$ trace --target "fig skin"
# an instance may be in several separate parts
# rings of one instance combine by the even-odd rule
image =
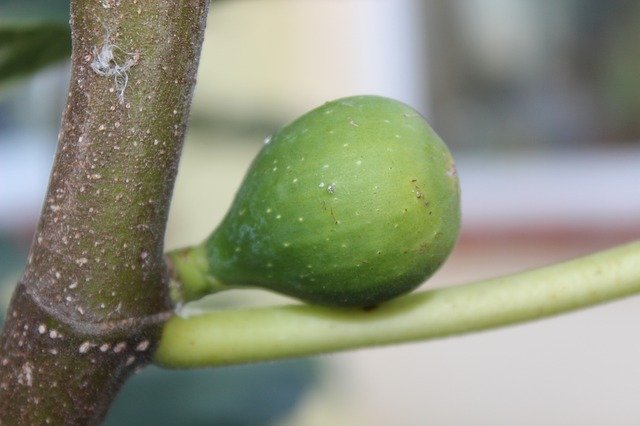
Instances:
[[[230,209],[220,225],[203,244],[212,287],[261,287],[314,304],[348,307],[367,307],[374,306],[413,290],[437,270],[453,249],[460,227],[460,200],[459,185],[454,163],[446,146],[418,113],[407,105],[391,99],[375,96],[356,96],[329,102],[305,114],[270,137],[252,164]]]

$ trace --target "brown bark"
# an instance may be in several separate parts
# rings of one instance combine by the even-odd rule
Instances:
[[[163,253],[164,231],[194,84],[209,0],[73,0],[71,14],[73,48],[71,83],[51,179],[26,269],[15,291],[0,341],[0,424],[92,424],[100,422],[124,380],[136,369],[147,364],[159,338],[159,326],[171,315]]]

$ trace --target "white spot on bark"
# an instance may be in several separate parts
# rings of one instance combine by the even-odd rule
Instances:
[[[25,362],[27,363],[23,364],[17,378],[19,384],[29,386],[29,387],[33,385],[33,373],[34,365],[29,362]]]
[[[102,0],[101,3],[103,7],[103,8],[108,9],[112,7],[115,7],[120,5],[121,0]]]
[[[126,349],[126,342],[119,342],[114,346],[113,351],[115,353],[119,353]]]
[[[93,52],[93,60],[90,65],[93,71],[100,76],[109,77],[113,77],[119,101],[124,103],[124,92],[127,86],[129,77],[127,72],[139,61],[139,52],[132,53],[126,52],[114,44],[109,42],[110,34],[107,33],[103,44],[100,48],[94,47]],[[116,58],[116,51],[122,59]],[[110,92],[115,91],[111,87]]]
[[[93,345],[91,342],[87,341],[85,341],[79,346],[78,351],[78,352],[82,354],[86,353],[90,350]]]
[[[150,344],[151,343],[147,340],[142,340],[144,341],[139,342],[135,349],[135,350],[140,352],[145,351],[149,348]]]

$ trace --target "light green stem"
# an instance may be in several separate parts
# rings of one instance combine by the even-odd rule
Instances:
[[[409,295],[395,300],[373,310],[342,310],[306,305],[297,305],[213,312],[186,318],[174,317],[165,324],[159,348],[155,355],[155,362],[168,368],[187,368],[235,364],[310,355],[356,348],[430,339],[478,331],[541,318],[605,302],[640,292],[640,241],[574,260],[505,277]]]
[[[180,249],[169,252],[165,256],[170,272],[170,296],[174,304],[179,305],[191,301],[197,300],[207,295],[229,288],[214,278],[209,271],[209,265],[206,256],[206,251],[204,245],[199,245]]]

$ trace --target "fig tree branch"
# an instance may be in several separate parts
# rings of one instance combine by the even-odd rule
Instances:
[[[209,0],[155,0],[151,1],[73,0],[71,5],[72,73],[51,180],[25,271],[15,291],[0,340],[0,424],[99,424],[122,383],[132,372],[148,363],[159,338],[160,325],[171,312],[163,253],[164,229],[189,112]]]

